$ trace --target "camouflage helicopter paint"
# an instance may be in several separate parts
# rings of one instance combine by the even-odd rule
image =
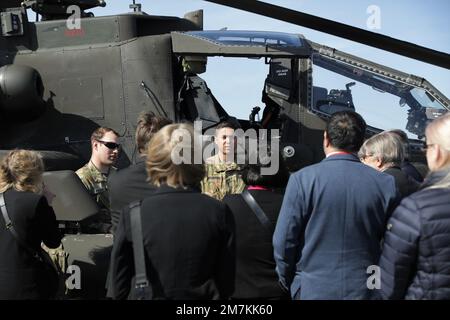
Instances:
[[[92,17],[84,11],[97,6],[103,6],[104,2],[95,0],[32,0],[23,3],[41,14],[45,21],[30,23],[19,0],[1,2],[0,67],[0,149],[29,148],[43,152],[47,168],[46,179],[58,196],[54,206],[62,229],[67,234],[64,243],[69,253],[69,264],[79,264],[83,276],[82,289],[70,293],[70,297],[100,298],[104,296],[104,284],[109,251],[113,238],[109,235],[87,235],[81,233],[80,224],[98,209],[88,200],[71,172],[82,166],[90,157],[90,134],[98,125],[112,127],[120,133],[123,150],[117,166],[123,167],[134,161],[136,154],[134,143],[134,128],[137,116],[144,109],[177,121],[203,120],[203,130],[213,127],[219,122],[230,117],[209,89],[205,81],[197,75],[205,71],[207,56],[238,57],[264,57],[269,69],[263,90],[263,98],[267,108],[260,122],[255,121],[255,112],[250,120],[239,120],[243,128],[267,128],[280,130],[280,144],[283,150],[283,160],[292,171],[323,159],[322,136],[326,121],[336,110],[359,109],[353,103],[351,87],[354,81],[370,86],[401,99],[403,105],[409,107],[405,129],[417,139],[412,139],[412,161],[423,162],[425,157],[419,152],[424,128],[428,121],[450,109],[450,101],[425,79],[383,66],[311,41],[298,34],[256,31],[203,31],[203,14],[202,10],[186,14],[185,18],[145,15],[136,8],[137,12],[103,17]],[[449,55],[409,44],[398,50],[399,43],[373,36],[372,42],[389,50],[418,52],[414,57],[449,68]],[[346,89],[328,89],[314,85],[312,70],[315,65],[349,79]],[[266,7],[258,1],[211,1],[256,10],[279,19],[289,19],[295,23],[298,12],[283,15],[281,9]],[[69,29],[67,7],[77,4],[81,10],[82,27]],[[361,41],[355,30],[343,28],[348,37]],[[311,27],[326,22],[311,17]],[[368,135],[382,130],[371,126]],[[422,99],[418,99],[412,90],[420,90]]]

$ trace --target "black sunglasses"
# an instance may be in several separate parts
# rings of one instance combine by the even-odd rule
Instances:
[[[106,146],[107,148],[112,150],[117,149],[121,148],[120,147],[120,144],[119,144],[112,142],[108,142],[100,140],[96,140]]]

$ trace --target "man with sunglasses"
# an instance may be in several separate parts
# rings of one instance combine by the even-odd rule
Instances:
[[[116,170],[113,166],[118,157],[120,148],[120,144],[118,144],[118,133],[111,128],[103,127],[99,127],[92,133],[91,138],[92,154],[89,162],[83,167],[75,172],[79,177],[88,191],[100,207],[99,215],[95,217],[95,220],[101,220],[89,224],[89,229],[94,229],[99,232],[109,232],[111,227],[110,206],[107,184],[108,177],[111,170]]]

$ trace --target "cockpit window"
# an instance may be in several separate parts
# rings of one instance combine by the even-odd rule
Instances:
[[[422,106],[425,106],[429,108],[440,109],[444,109],[444,107],[426,91],[420,88],[412,88],[410,92],[414,99],[419,102]]]
[[[275,46],[285,46],[299,47],[303,46],[303,41],[298,35],[278,32],[247,31],[193,31],[185,33],[190,35],[204,38],[222,45],[258,46],[264,46],[268,45]]]
[[[395,129],[403,129],[411,139],[423,139],[426,126],[432,120],[447,112],[444,106],[428,92],[423,89],[401,81],[341,62],[315,54],[313,58],[313,80],[314,84],[310,101],[311,110],[319,114],[330,115],[335,112],[346,110],[353,110],[361,114],[374,133],[384,130]]]
[[[293,57],[302,58],[310,57],[312,50],[310,45],[301,35],[278,32],[220,30],[222,31],[201,31],[181,32],[177,31],[171,32],[172,44],[173,52],[180,55],[224,56],[241,57],[253,57],[257,58],[266,57]]]

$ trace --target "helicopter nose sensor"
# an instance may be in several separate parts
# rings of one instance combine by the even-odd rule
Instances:
[[[22,65],[7,65],[0,68],[0,109],[5,117],[11,120],[31,120],[36,118],[42,114],[44,110],[43,99],[43,83],[38,71],[31,67]]]

